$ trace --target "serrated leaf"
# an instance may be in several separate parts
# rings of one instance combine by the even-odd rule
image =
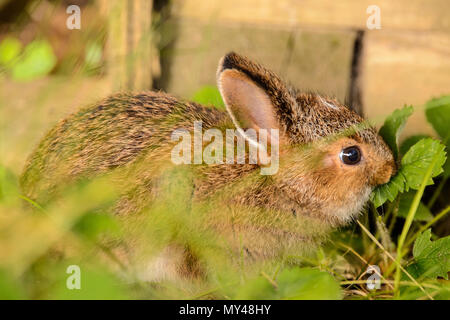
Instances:
[[[431,241],[431,229],[428,229],[419,236],[415,241],[413,249],[414,263],[408,267],[408,270],[412,272],[415,277],[420,277],[433,278],[442,277],[448,280],[448,273],[450,270],[450,236],[439,239],[435,241]]]
[[[410,148],[401,161],[401,171],[406,180],[406,192],[411,188],[417,190],[422,182],[428,168],[432,163],[434,157],[436,154],[437,159],[432,170],[432,174],[430,179],[427,183],[427,186],[433,184],[432,178],[438,175],[443,171],[442,166],[445,162],[446,158],[445,147],[440,141],[429,138],[418,141],[414,146]]]
[[[397,216],[399,217],[406,218],[410,208],[412,202],[415,195],[415,192],[410,191],[401,195],[399,204]],[[433,219],[433,216],[428,208],[421,202],[420,203],[414,216],[414,220],[417,221],[429,221]]]
[[[422,139],[428,138],[432,138],[428,135],[421,134],[419,135],[414,135],[407,138],[401,143],[399,150],[401,155],[404,155],[411,147]]]
[[[393,201],[399,193],[402,193],[411,189],[418,189],[424,178],[428,168],[432,163],[435,155],[437,157],[437,161],[435,162],[430,180],[426,183],[429,185],[433,183],[432,178],[436,176],[442,172],[442,166],[447,158],[444,150],[445,146],[438,141],[430,138],[426,138],[419,141],[410,148],[402,159],[400,168],[395,176],[387,183],[376,188],[371,195],[371,200],[377,208],[387,201]]]
[[[406,181],[403,175],[399,171],[389,182],[378,187],[372,192],[371,196],[371,200],[376,207],[380,206],[389,200],[391,202],[396,198],[399,192],[403,192],[405,188]]]
[[[396,109],[391,115],[387,117],[382,127],[380,128],[379,133],[383,138],[393,152],[395,159],[397,159],[399,154],[398,141],[399,136],[409,117],[413,112],[413,106],[406,106],[401,109]]]

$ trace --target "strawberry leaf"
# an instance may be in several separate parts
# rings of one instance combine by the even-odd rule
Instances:
[[[434,164],[431,177],[429,181],[427,181],[427,185],[433,184],[432,178],[438,175],[443,171],[442,166],[445,162],[446,158],[446,154],[444,150],[445,146],[438,141],[430,138],[426,138],[421,140],[412,146],[401,160],[401,167],[395,176],[387,183],[376,188],[371,195],[371,200],[377,208],[388,200],[392,201],[397,197],[398,193],[402,193],[411,189],[417,190],[420,186],[425,176],[427,169],[432,163],[435,156],[437,157],[437,161]]]
[[[445,147],[440,141],[429,138],[418,141],[414,146],[410,148],[401,161],[401,170],[406,180],[406,192],[411,188],[417,190],[425,177],[425,174],[428,168],[432,163],[435,156],[438,158],[433,167],[431,177],[429,181],[427,181],[427,185],[433,184],[433,180],[431,178],[435,177],[443,171],[442,166],[445,162],[446,158]]]
[[[450,270],[450,236],[439,239],[435,241],[431,241],[431,229],[428,229],[419,236],[415,241],[413,249],[414,263],[408,267],[408,271],[410,271],[414,277],[420,277],[433,278],[442,277],[448,280],[448,273]]]

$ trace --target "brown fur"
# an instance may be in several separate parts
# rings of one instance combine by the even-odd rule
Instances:
[[[374,186],[387,182],[396,169],[392,153],[373,128],[367,127],[361,117],[336,101],[316,94],[301,93],[289,87],[274,73],[239,55],[231,52],[220,61],[218,72],[219,87],[229,69],[239,75],[239,81],[245,81],[267,95],[266,109],[257,111],[260,117],[269,117],[272,111],[276,120],[270,119],[266,123],[276,122],[282,137],[280,144],[280,168],[277,174],[270,176],[259,175],[259,165],[220,164],[195,166],[193,201],[210,200],[211,211],[204,224],[206,228],[217,230],[237,251],[242,243],[251,257],[272,257],[288,250],[297,250],[299,246],[312,247],[330,228],[347,223],[359,213]],[[140,211],[151,204],[158,195],[158,175],[170,166],[171,134],[173,130],[183,128],[192,131],[194,120],[203,120],[203,129],[218,128],[224,131],[235,126],[227,113],[193,103],[179,100],[162,92],[146,92],[137,94],[125,93],[116,94],[99,103],[83,109],[58,123],[45,137],[28,161],[21,181],[24,192],[35,201],[44,204],[58,194],[60,188],[83,177],[91,178],[118,169],[122,172],[123,195],[115,205],[116,213],[125,217]],[[362,151],[363,158],[360,164],[353,166],[343,164],[338,156],[342,149],[356,144]],[[194,257],[189,252],[185,256],[191,267],[196,265]],[[224,92],[239,100],[239,92]],[[233,114],[237,106],[227,106]]]

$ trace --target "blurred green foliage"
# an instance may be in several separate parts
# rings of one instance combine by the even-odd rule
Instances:
[[[15,64],[11,65],[11,73],[14,80],[27,81],[49,74],[56,64],[56,57],[50,44],[44,40],[35,40],[26,46],[22,55]]]
[[[20,41],[18,39],[11,37],[5,37],[0,44],[0,65],[7,66],[13,63],[14,59],[16,59],[19,55],[22,49],[22,45]]]
[[[309,268],[293,268],[283,270],[277,277],[276,281],[260,276],[254,279],[249,280],[239,287],[235,288],[236,293],[235,298],[247,300],[268,299],[299,300],[332,300],[341,299],[342,295],[339,284],[329,273]]]
[[[423,198],[414,214],[414,220],[404,247],[406,257],[400,262],[419,284],[413,283],[404,273],[396,297],[391,271],[395,264],[389,257],[397,246],[395,226],[409,216],[417,192],[411,190],[382,203],[383,217],[372,205],[360,220],[383,245],[383,250],[353,225],[339,230],[331,235],[328,243],[320,249],[307,255],[289,255],[262,262],[251,263],[238,253],[229,252],[215,233],[205,228],[201,222],[210,209],[210,204],[196,204],[192,202],[192,171],[185,167],[175,167],[161,173],[159,184],[161,192],[153,204],[131,220],[112,214],[112,207],[121,193],[111,175],[67,187],[60,197],[44,206],[21,194],[16,174],[0,165],[0,298],[8,299],[253,299],[383,299],[395,297],[402,299],[420,299],[424,298],[449,299],[450,293],[447,277],[450,253],[449,237],[438,238],[428,229],[447,215],[448,207],[441,209],[426,205]],[[138,260],[155,259],[170,245],[189,248],[198,258],[205,276],[196,279],[160,280],[142,280],[134,262],[124,259],[131,250],[125,245],[129,240],[143,245],[139,252],[133,252]],[[440,159],[435,165],[436,178],[441,180],[444,175],[440,169],[445,158],[444,145],[438,140],[420,136],[406,140],[399,149],[399,160],[406,169],[402,171],[411,188],[423,182],[424,174],[435,156]],[[378,265],[381,270],[382,289],[370,291],[365,285],[367,265]],[[69,275],[66,268],[71,265],[79,265],[81,270],[81,290],[68,290],[66,283]],[[218,102],[210,99],[218,93],[209,89],[198,91],[197,100],[213,105]],[[388,130],[397,145],[398,129]]]
[[[22,53],[21,50],[22,45],[19,40],[11,37],[6,37],[0,44],[0,65],[14,80],[21,81],[29,81],[49,74],[56,65],[56,57],[50,44],[45,40],[34,40],[26,46]]]
[[[194,94],[191,100],[198,103],[208,106],[213,106],[217,108],[217,109],[224,110],[225,106],[219,91],[215,86],[204,86],[201,88],[196,92]]]
[[[80,70],[87,75],[96,75],[100,73],[103,66],[103,44],[97,39],[96,41],[92,40],[87,43],[84,50],[83,58],[81,62],[71,56],[63,57],[63,62],[58,60],[50,43],[45,39],[35,40],[29,43],[23,48],[22,44],[18,39],[11,36],[6,36],[0,43],[0,72],[5,74],[16,81],[31,81],[46,76],[55,71],[74,73],[81,65]],[[56,67],[59,63],[59,68]]]

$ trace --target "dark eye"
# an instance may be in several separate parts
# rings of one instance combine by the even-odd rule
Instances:
[[[360,149],[356,146],[352,146],[350,147],[344,148],[339,155],[341,160],[344,164],[350,165],[354,165],[360,162],[361,158],[361,153]]]

